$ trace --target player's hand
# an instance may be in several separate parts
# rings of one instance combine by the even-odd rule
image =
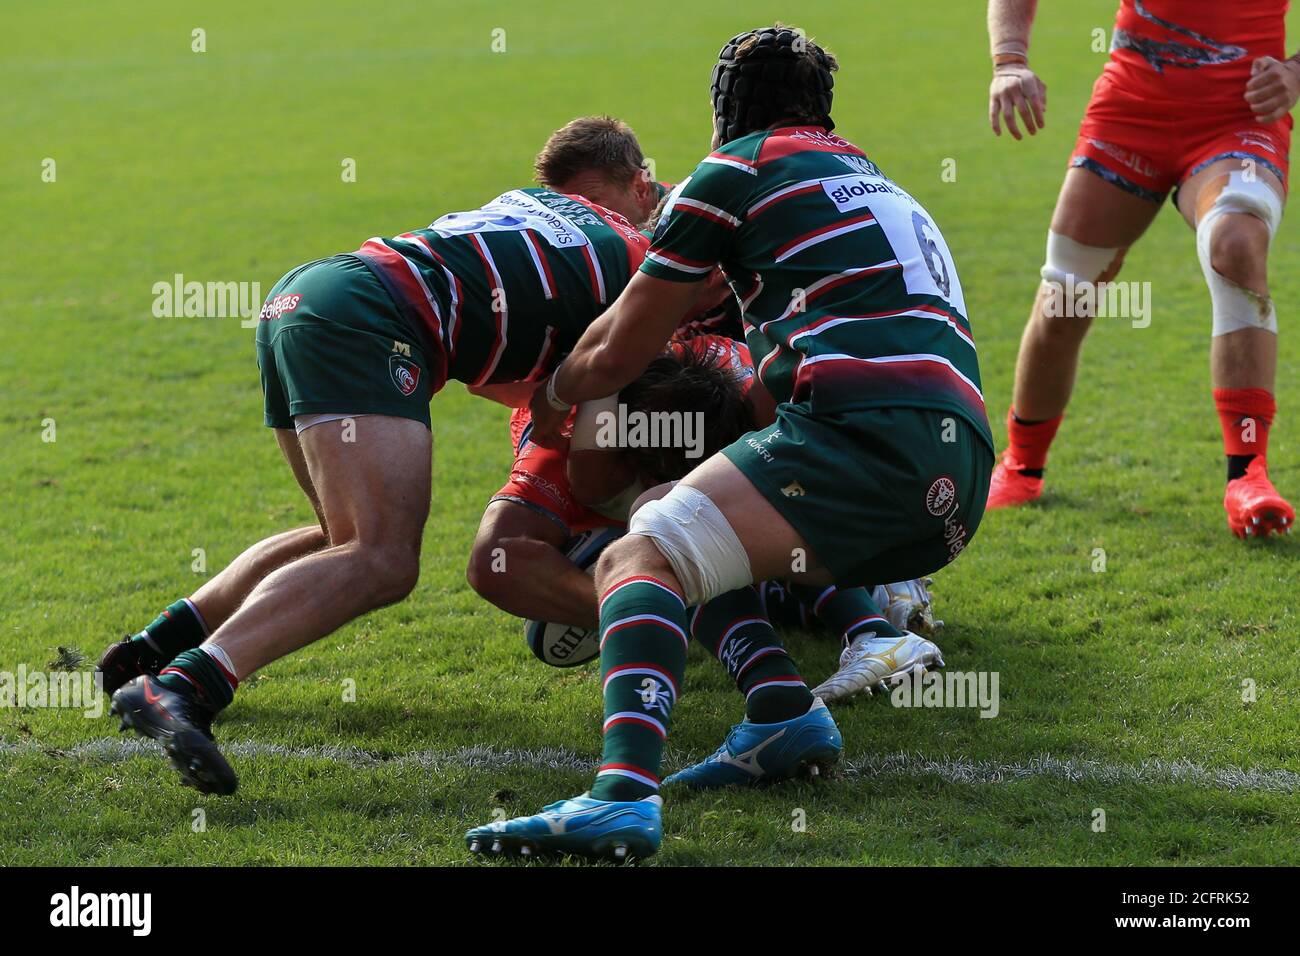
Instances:
[[[1246,88],[1245,98],[1255,115],[1257,121],[1263,124],[1271,124],[1283,118],[1295,105],[1300,96],[1300,64],[1294,60],[1280,61],[1272,57],[1265,56],[1255,59],[1252,65],[1252,74]]]
[[[1001,136],[1001,124],[1003,119],[1012,137],[1018,140],[1023,138],[1016,120],[1017,111],[1030,136],[1045,126],[1046,86],[1026,64],[1008,63],[996,67],[990,90],[989,119],[995,135]]]
[[[543,447],[553,448],[562,445],[564,441],[563,430],[571,409],[559,410],[553,407],[547,397],[547,389],[539,386],[533,394],[529,404],[532,426],[529,436],[529,440]]]

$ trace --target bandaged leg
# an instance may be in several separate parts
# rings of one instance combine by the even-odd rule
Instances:
[[[1064,317],[1091,317],[1096,301],[1095,283],[1111,271],[1123,249],[1089,246],[1049,229],[1044,262],[1040,275],[1048,287],[1043,306],[1044,312],[1049,318]]]
[[[1247,288],[1216,270],[1213,261],[1215,231],[1222,226],[1222,217],[1228,214],[1254,215],[1268,227],[1270,245],[1280,222],[1282,211],[1282,200],[1268,184],[1258,179],[1247,179],[1243,172],[1232,172],[1228,182],[1207,212],[1201,217],[1196,230],[1198,257],[1210,292],[1213,314],[1212,335],[1217,337],[1248,328],[1277,332],[1277,319],[1275,307],[1269,296]]]

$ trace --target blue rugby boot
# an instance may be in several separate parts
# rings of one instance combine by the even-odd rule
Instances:
[[[701,789],[782,780],[800,775],[817,776],[836,762],[842,751],[842,737],[824,702],[816,698],[808,712],[797,718],[777,723],[759,724],[746,720],[732,728],[722,746],[711,756],[666,778],[664,784],[679,784]]]
[[[545,806],[538,814],[495,822],[469,830],[465,837],[469,852],[531,856],[537,854],[569,854],[620,861],[648,857],[658,850],[662,836],[662,798],[654,795],[635,801],[600,801],[584,795]]]

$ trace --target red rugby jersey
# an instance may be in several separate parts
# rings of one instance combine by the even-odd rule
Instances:
[[[1121,0],[1113,33],[1109,71],[1124,84],[1137,86],[1149,98],[1240,103],[1255,59],[1266,55],[1285,60],[1285,18],[1290,0]]]

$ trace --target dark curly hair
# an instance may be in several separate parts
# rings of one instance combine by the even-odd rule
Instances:
[[[688,457],[683,442],[674,442],[668,447],[629,447],[625,452],[644,481],[653,484],[679,479],[716,452],[755,427],[751,409],[745,398],[740,381],[729,369],[719,367],[688,347],[674,348],[654,359],[640,377],[620,391],[619,400],[628,410],[646,413],[700,413],[703,428],[700,457]]]

